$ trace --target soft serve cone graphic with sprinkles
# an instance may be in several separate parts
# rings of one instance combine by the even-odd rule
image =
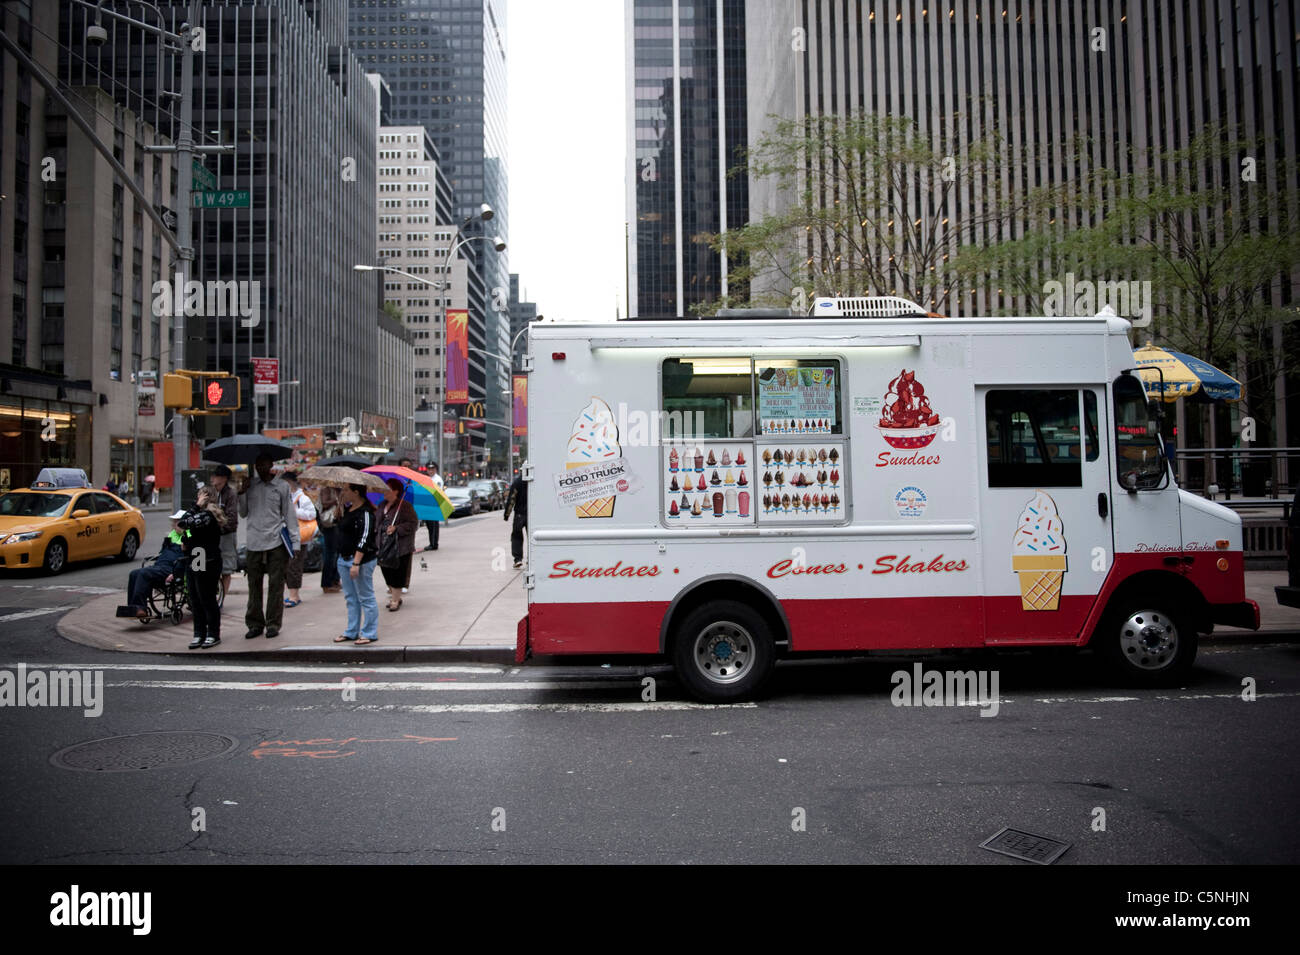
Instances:
[[[616,422],[610,408],[601,398],[593,396],[591,401],[574,422],[572,435],[569,441],[566,470],[616,459],[621,455]],[[578,518],[609,518],[614,514],[615,495],[583,502],[574,509]]]
[[[1048,494],[1040,489],[1019,515],[1013,542],[1012,568],[1019,576],[1023,611],[1057,610],[1062,587],[1062,580],[1067,568],[1066,543],[1063,527],[1055,502]]]

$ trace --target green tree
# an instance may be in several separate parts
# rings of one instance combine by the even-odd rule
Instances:
[[[1002,238],[1027,211],[1052,202],[1052,188],[1015,189],[1012,182],[1033,157],[1033,149],[1014,150],[996,131],[970,143],[944,132],[924,134],[911,119],[858,112],[845,116],[811,116],[800,120],[771,116],[772,128],[747,152],[746,164],[732,174],[748,175],[752,183],[770,179],[784,210],[722,234],[695,236],[740,263],[729,271],[729,283],[750,291],[750,300],[703,303],[696,311],[705,312],[719,305],[788,306],[796,290],[802,290],[808,304],[817,295],[899,295],[940,313],[951,307],[963,277],[952,267],[952,257],[963,244]]]

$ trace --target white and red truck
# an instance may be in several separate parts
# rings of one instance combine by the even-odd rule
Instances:
[[[654,654],[670,658],[690,693],[705,700],[737,700],[757,693],[780,656],[806,652],[1091,646],[1109,657],[1128,681],[1155,685],[1180,680],[1194,659],[1198,638],[1219,623],[1258,629],[1258,606],[1245,598],[1241,520],[1231,511],[1176,487],[1128,338],[1129,323],[1116,317],[947,319],[930,316],[904,299],[817,299],[809,317],[539,324],[530,330],[527,359],[530,504],[525,582],[529,610],[518,626],[517,655]]]

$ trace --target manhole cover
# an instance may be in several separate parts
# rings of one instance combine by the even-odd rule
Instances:
[[[1005,828],[981,844],[981,848],[1022,860],[1045,865],[1051,864],[1058,859],[1070,848],[1072,844],[1010,828]]]
[[[218,734],[189,732],[157,732],[113,737],[74,744],[55,753],[50,759],[53,765],[66,769],[95,772],[129,772],[189,764],[225,755],[238,745],[234,738]]]

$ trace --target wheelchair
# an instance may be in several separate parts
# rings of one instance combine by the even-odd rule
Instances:
[[[170,582],[165,581],[155,586],[146,599],[145,606],[148,615],[140,619],[141,625],[146,625],[155,620],[168,619],[174,625],[179,625],[187,613],[193,613],[185,576],[183,572],[173,577]],[[219,613],[224,603],[224,594],[218,584],[217,606]],[[148,558],[141,563],[146,567],[153,562],[154,558]]]

